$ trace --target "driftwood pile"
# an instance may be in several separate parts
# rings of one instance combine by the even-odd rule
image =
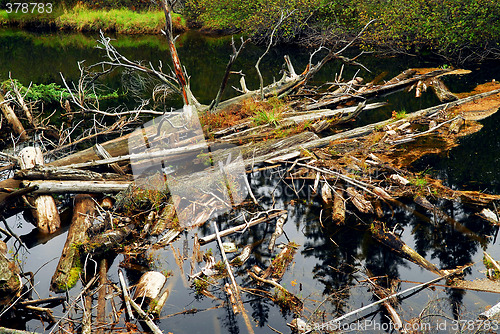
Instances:
[[[495,203],[500,196],[449,189],[430,177],[407,171],[405,167],[422,155],[437,152],[434,147],[420,147],[420,140],[430,138],[446,143],[439,150],[446,150],[456,145],[459,137],[478,130],[478,112],[468,113],[468,106],[484,99],[499,99],[500,89],[460,99],[447,89],[440,77],[466,73],[452,69],[408,70],[384,83],[374,81],[365,84],[359,76],[346,81],[339,76],[334,84],[326,89],[308,86],[309,79],[331,59],[353,62],[332,49],[316,64],[311,61],[301,74],[297,74],[289,58],[285,58],[286,70],[282,79],[266,87],[250,91],[242,79],[242,96],[219,102],[235,59],[242,50],[235,47],[217,98],[210,106],[201,106],[190,91],[188,77],[179,60],[172,35],[168,2],[163,2],[167,25],[165,32],[174,65],[174,74],[170,75],[125,58],[102,36],[102,48],[106,49],[109,60],[95,66],[128,67],[153,76],[182,96],[185,110],[202,118],[210,148],[208,158],[197,153],[205,149],[204,136],[198,133],[189,140],[178,139],[189,130],[177,132],[176,146],[145,152],[134,152],[134,135],[128,134],[46,163],[39,147],[25,147],[17,157],[8,156],[20,165],[14,177],[0,182],[0,205],[5,228],[0,231],[26,248],[24,241],[13,233],[3,217],[3,210],[20,198],[32,213],[37,228],[50,238],[63,232],[63,212],[59,212],[54,193],[72,196],[72,211],[66,242],[49,287],[56,293],[65,293],[81,281],[84,288],[72,303],[64,297],[33,299],[23,273],[6,256],[4,244],[0,244],[0,292],[3,305],[9,305],[9,312],[27,312],[65,330],[88,333],[103,332],[125,322],[130,326],[136,317],[154,333],[161,332],[151,317],[158,318],[170,294],[167,286],[168,274],[152,270],[145,264],[132,293],[121,270],[118,285],[108,279],[109,264],[116,253],[126,253],[122,268],[137,266],[133,259],[144,257],[148,250],[170,247],[182,274],[187,255],[170,244],[185,230],[202,226],[219,210],[248,209],[245,223],[220,231],[216,221],[212,220],[214,234],[195,238],[191,258],[190,284],[197,293],[216,299],[208,287],[220,286],[226,294],[233,313],[242,317],[250,334],[254,329],[244,305],[243,294],[256,294],[270,299],[299,316],[303,313],[303,301],[279,284],[300,245],[290,242],[283,244],[287,211],[261,208],[244,174],[239,186],[248,196],[237,201],[232,180],[223,172],[224,182],[212,177],[181,179],[186,188],[195,183],[225,188],[219,193],[199,190],[195,202],[169,192],[165,175],[154,174],[145,182],[156,185],[152,189],[135,183],[132,164],[136,161],[179,161],[195,155],[197,160],[220,161],[228,155],[241,156],[244,170],[269,169],[286,166],[287,171],[282,180],[309,180],[314,193],[322,197],[325,216],[334,224],[344,225],[351,209],[357,210],[357,214],[374,218],[370,228],[373,239],[400,256],[439,276],[436,281],[460,272],[465,268],[438,268],[404,243],[396,231],[388,229],[381,219],[392,206],[406,207],[401,200],[412,198],[418,207],[448,221],[453,228],[464,231],[464,227],[440,210],[435,199],[440,198],[467,203],[481,209],[478,215],[499,224]],[[444,104],[407,115],[394,114],[391,119],[333,134],[339,124],[353,124],[359,114],[386,105],[380,102],[370,103],[370,99],[402,89],[414,90],[419,97],[429,86]],[[207,123],[215,117],[223,118],[246,103],[265,105],[272,99],[280,99],[279,116],[264,124],[256,124],[252,116],[240,117],[235,124],[218,128]],[[243,248],[239,254],[228,256],[234,246],[222,239],[234,233],[244,233],[254,225],[269,223],[272,229],[263,239]],[[381,300],[362,309],[383,303],[394,323],[402,323],[394,307],[393,298],[399,294],[381,287],[368,277],[373,294]],[[262,243],[270,255],[277,254],[267,268],[254,267],[246,273],[239,270]],[[0,94],[1,111],[21,140],[29,137],[13,110]],[[173,134],[160,132],[161,126],[154,124],[141,129],[142,133],[152,133],[147,142],[151,146],[173,138]],[[93,109],[72,93],[72,104],[83,111],[112,116],[123,115]],[[85,309],[77,327],[67,316],[79,301]],[[57,320],[53,317],[51,307],[65,302],[66,314]],[[200,251],[200,245],[217,242],[220,255]],[[247,277],[254,287],[242,287],[236,279],[240,276]],[[124,300],[124,307],[119,309],[111,296]],[[493,258],[488,257],[494,275],[498,265]],[[500,101],[494,111],[484,110],[485,118],[500,108]],[[120,120],[110,128],[117,128],[126,121]]]

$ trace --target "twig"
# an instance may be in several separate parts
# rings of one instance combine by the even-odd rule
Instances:
[[[118,273],[119,274],[119,278],[122,289],[123,294],[124,296],[124,300],[126,305],[126,309],[129,317],[129,321],[130,320],[136,319],[135,318],[132,312],[132,311],[129,300],[130,301],[131,300],[129,295],[122,271],[120,269]]]

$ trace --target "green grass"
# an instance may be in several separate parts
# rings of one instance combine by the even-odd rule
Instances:
[[[101,9],[99,10],[89,9],[82,5],[78,5],[69,10],[55,9],[52,14],[35,15],[17,14],[8,14],[4,11],[0,12],[0,25],[5,26],[18,26],[23,27],[32,24],[40,23],[49,26],[54,26],[61,30],[84,31],[97,31],[102,30],[106,32],[111,31],[124,34],[158,34],[165,26],[165,18],[163,12],[159,10],[153,10],[138,12],[126,8],[106,10]],[[179,14],[172,14],[173,30],[180,31],[186,30],[186,20]]]

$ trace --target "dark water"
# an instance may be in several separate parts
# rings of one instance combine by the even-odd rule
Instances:
[[[425,282],[436,277],[412,263],[398,257],[372,240],[369,231],[370,218],[357,214],[356,208],[348,207],[349,213],[345,226],[340,227],[330,224],[328,212],[311,192],[309,184],[302,182],[286,183],[280,181],[276,170],[250,174],[250,183],[263,208],[275,207],[288,210],[289,216],[279,242],[294,241],[300,245],[293,263],[280,283],[305,300],[306,310],[303,318],[307,318],[323,299],[332,297],[319,308],[323,317],[314,321],[327,321],[374,300],[366,286],[358,283],[367,269],[374,276],[386,276],[391,279]],[[482,249],[486,250],[498,259],[500,252],[496,238],[497,229],[476,217],[474,210],[458,203],[442,202],[443,210],[468,229],[467,234],[432,216],[418,217],[406,209],[399,207],[386,208],[386,216],[382,219],[390,227],[399,226],[403,231],[403,241],[440,268],[454,268],[474,261],[479,263],[466,272],[466,279],[483,278]],[[79,73],[76,63],[85,59],[87,64],[103,60],[101,51],[94,48],[96,36],[61,34],[45,35],[5,30],[0,33],[0,80],[6,80],[9,72],[24,84],[60,82],[59,71],[69,80],[77,80]],[[196,295],[176,264],[171,250],[153,253],[156,270],[174,271],[168,282],[171,293],[158,324],[165,333],[243,333],[247,331],[241,317],[234,317],[228,307],[166,318],[170,314],[193,308],[201,310],[216,306],[227,299],[219,286],[212,290],[218,301]],[[484,190],[499,193],[500,187],[497,178],[499,167],[498,115],[485,120],[483,131],[462,140],[461,146],[450,151],[446,156],[430,157],[418,162],[416,168],[431,167],[434,173],[452,187]],[[215,95],[230,52],[229,38],[207,38],[191,32],[178,38],[179,54],[191,78],[192,91],[202,103],[208,103]],[[439,288],[424,291],[401,302],[400,314],[406,321],[418,315],[431,299],[433,307],[443,310],[452,319],[472,319],[487,306],[498,302],[498,296],[486,293]],[[25,271],[35,272],[36,291],[43,297],[48,296],[48,286],[67,235],[62,234],[48,241],[39,240],[21,212],[7,220],[19,236],[32,235],[29,252],[21,251],[18,257]],[[243,300],[257,333],[270,333],[268,325],[284,333],[290,332],[285,323],[293,320],[293,314],[285,312],[268,300],[244,293]],[[367,82],[382,72],[387,72],[386,80],[411,67],[443,66],[414,57],[381,58],[363,55],[359,60],[373,72],[349,66],[344,69],[344,77],[363,76]],[[264,223],[252,228],[252,233],[236,234],[224,239],[241,247],[260,242],[266,235],[266,241],[255,248],[252,257],[238,272],[238,282],[245,287],[254,287],[245,272],[256,264],[264,269],[272,258],[267,249],[270,227]],[[115,36],[117,48],[130,59],[140,59],[158,64],[158,59],[167,62],[167,49],[160,36]],[[437,104],[437,99],[429,92],[420,99],[415,99],[411,93],[400,92],[380,99],[391,103],[388,107],[365,114],[359,122],[366,123],[390,117],[391,111],[404,109],[409,112]],[[298,73],[307,62],[309,50],[300,50],[293,47],[277,47],[263,60],[261,67],[267,83],[279,78],[284,55],[289,53]],[[466,91],[481,83],[500,77],[500,67],[494,64],[486,64],[467,76],[445,79],[453,92]],[[253,65],[263,49],[248,45],[233,69],[245,72],[249,88],[256,88],[257,81]],[[316,82],[332,81],[342,65],[332,62],[315,78]],[[362,316],[379,323],[388,323],[384,312],[375,307],[348,320],[353,321]],[[106,79],[103,83],[113,89],[122,88],[122,76],[117,73]],[[189,250],[193,243],[193,232],[188,232],[173,244],[182,250],[187,242]],[[117,282],[117,271],[124,256],[120,255],[113,260],[109,273],[111,281]],[[241,222],[241,218],[230,221],[231,216],[219,220],[219,228],[225,228]],[[28,321],[27,329],[43,333],[45,327],[38,321]],[[211,225],[207,224],[198,231],[199,236],[212,233]],[[201,249],[212,248],[217,255],[217,247],[213,242]],[[413,285],[402,282],[399,287],[400,291]],[[134,273],[126,270],[127,277],[133,282]],[[365,333],[384,332],[367,327]],[[76,296],[80,289],[74,288],[69,295]],[[189,260],[182,268],[189,273]],[[420,210],[408,202],[410,209]],[[237,80],[232,80],[229,85],[237,85]],[[178,101],[172,99],[171,104],[175,106]],[[235,92],[226,92],[227,98]],[[296,191],[301,195],[298,201]]]

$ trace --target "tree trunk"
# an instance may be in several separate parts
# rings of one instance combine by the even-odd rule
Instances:
[[[26,132],[23,126],[16,115],[14,111],[8,104],[5,100],[3,95],[1,91],[0,94],[0,109],[2,110],[3,114],[13,129],[16,134],[19,135],[21,140],[24,141],[28,139],[27,133]]]
[[[52,233],[60,228],[60,219],[57,207],[54,198],[50,195],[41,195],[34,198],[34,205],[35,209],[31,210],[37,222],[37,227],[43,232],[48,233]],[[41,150],[37,147],[25,147],[20,153],[20,165],[22,169],[30,169],[38,165],[43,166],[44,162]]]
[[[57,267],[51,282],[51,290],[55,292],[63,292],[68,290],[73,287],[76,283],[82,270],[82,265],[80,255],[80,245],[87,241],[87,229],[91,226],[95,212],[95,203],[93,199],[90,195],[83,194],[75,195],[72,223],[68,232],[67,239],[65,244]]]
[[[34,193],[42,194],[53,193],[106,193],[119,192],[127,189],[131,183],[130,181],[73,181],[69,180],[65,181],[47,181],[38,180],[34,181],[23,181],[22,184],[26,186],[37,186],[38,188]]]
[[[434,78],[430,80],[428,84],[441,102],[449,102],[453,101],[458,100],[458,98],[455,94],[451,93],[449,89],[446,86],[443,81],[438,78]]]
[[[6,254],[7,247],[4,242],[0,240],[0,301],[0,305],[5,305],[11,302],[15,295],[20,291],[22,287],[21,278],[19,275],[19,270],[15,263],[8,260]]]
[[[378,241],[386,246],[392,250],[398,255],[402,257],[415,263],[423,268],[428,270],[441,276],[443,276],[443,272],[434,265],[424,258],[414,250],[408,246],[397,236],[393,232],[387,231],[383,223],[378,222],[374,222],[371,227],[372,236]]]

